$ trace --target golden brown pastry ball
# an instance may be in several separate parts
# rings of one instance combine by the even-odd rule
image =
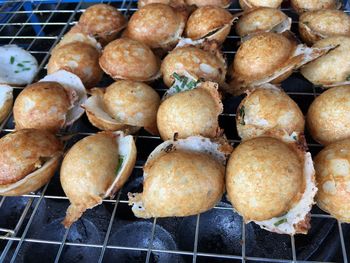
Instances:
[[[324,10],[312,11],[303,13],[299,18],[299,32],[302,39],[305,42],[309,45],[311,45],[321,39],[333,36],[350,36],[350,18],[347,14],[342,11],[338,10],[322,9]]]
[[[32,191],[35,191],[47,183],[54,173],[59,164],[63,149],[61,142],[53,135],[46,131],[31,129],[25,129],[13,132],[5,136],[0,139],[0,195],[10,195],[10,196],[26,194]]]
[[[81,42],[73,42],[61,46],[53,50],[51,57],[48,63],[47,68],[48,74],[51,74],[57,71],[61,70],[65,70],[73,73],[79,77],[87,88],[91,88],[98,84],[102,77],[103,72],[99,65],[99,58],[100,54],[98,50],[89,44]]]
[[[308,11],[312,11],[326,9],[339,9],[341,6],[341,1],[337,0],[291,0],[291,7],[299,13],[302,13]]]
[[[329,213],[336,218],[344,222],[350,223],[350,139],[346,139],[338,142],[333,143],[324,148],[316,157],[315,160],[316,177],[319,189],[316,198],[318,206],[323,210]]]
[[[143,43],[154,49],[160,48],[166,50],[170,50],[176,45],[180,38],[184,29],[186,17],[178,10],[166,4],[154,3],[155,4],[150,4],[136,11],[131,17],[127,27],[123,34],[123,36]]]
[[[241,16],[236,24],[235,28],[238,35],[242,37],[256,33],[261,32],[279,32],[277,33],[283,32],[287,30],[290,30],[291,26],[291,19],[285,14],[281,10],[273,8],[265,7],[261,7],[247,11]],[[276,28],[279,26],[281,28]]]
[[[97,4],[87,8],[85,12],[81,16],[79,20],[79,25],[83,31],[93,36],[103,45],[107,44],[116,38],[119,32],[126,27],[127,23],[126,19],[118,10],[111,6],[106,4]]]
[[[279,8],[283,0],[239,0],[239,3],[242,9],[244,10],[253,9],[259,7],[266,7],[275,8]]]
[[[316,97],[312,104],[310,106],[307,115],[307,126],[310,133],[314,139],[324,145],[327,145],[333,142],[350,137],[350,120],[349,116],[350,108],[350,86],[341,86],[339,87],[335,87],[325,91],[320,96]]]
[[[233,19],[232,14],[225,9],[219,7],[213,6],[203,6],[195,10],[190,16],[186,24],[185,35],[193,40],[197,40],[205,37],[210,40],[215,40],[219,42],[219,43],[223,43],[230,32]]]
[[[160,61],[159,60],[148,46],[135,40],[125,38],[121,38],[111,42],[106,46],[100,59],[100,65],[104,72],[109,75],[114,79],[125,79],[137,81],[151,81],[159,76]],[[118,63],[114,62],[118,61]]]
[[[163,80],[165,84],[169,87],[173,84],[174,80],[173,75],[175,73],[182,75],[186,72],[195,77],[204,79],[204,80],[216,82],[220,84],[224,82],[226,73],[226,64],[223,58],[220,54],[214,54],[196,47],[190,46],[186,46],[184,47],[176,48],[165,57],[162,63],[161,68],[161,72],[163,76]]]
[[[304,131],[305,122],[303,114],[297,104],[282,90],[270,84],[265,84],[264,86],[258,87],[247,95],[239,105],[236,116],[236,124],[239,136],[244,140],[264,135],[271,136],[275,136],[284,139],[294,135],[297,140],[298,134],[302,134]]]

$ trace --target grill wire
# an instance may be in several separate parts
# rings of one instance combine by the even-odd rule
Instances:
[[[104,200],[103,203],[112,206],[111,213],[105,236],[102,243],[97,244],[70,242],[67,239],[70,229],[65,230],[60,241],[56,241],[27,237],[28,232],[37,215],[39,207],[43,200],[63,200],[68,204],[67,196],[62,195],[47,194],[50,184],[58,183],[58,180],[50,182],[37,192],[23,196],[27,201],[20,215],[16,220],[14,228],[8,229],[0,225],[0,243],[5,242],[0,255],[0,262],[15,262],[20,250],[24,244],[33,243],[48,245],[54,245],[58,247],[54,262],[60,262],[62,253],[67,246],[83,247],[100,250],[98,262],[104,262],[105,251],[115,249],[142,252],[147,253],[145,263],[152,262],[151,253],[161,253],[181,255],[196,263],[198,257],[206,258],[208,262],[223,259],[241,262],[299,262],[296,251],[296,244],[294,236],[290,236],[291,255],[286,259],[280,259],[250,256],[246,254],[246,225],[241,223],[241,255],[221,254],[198,250],[198,241],[201,215],[197,215],[195,221],[193,251],[158,249],[153,246],[157,223],[157,219],[152,219],[152,228],[150,232],[148,245],[142,248],[130,246],[112,245],[108,243],[112,230],[113,223],[116,217],[118,205],[127,204],[127,200],[121,197],[122,189],[114,200]],[[45,68],[52,49],[71,26],[75,24],[81,13],[85,10],[84,6],[85,2],[93,4],[104,2],[111,3],[127,16],[136,10],[137,3],[132,0],[125,0],[121,2],[109,1],[83,1],[67,4],[66,0],[50,1],[54,7],[51,11],[47,6],[48,1],[34,1],[33,10],[28,10],[28,5],[32,5],[32,1],[13,0],[15,1],[5,1],[0,8],[0,44],[15,44],[23,46],[39,60],[40,77],[46,74]],[[308,83],[309,87],[285,91],[300,105],[311,102],[321,91],[317,88]],[[224,46],[223,50],[230,64],[237,48],[238,36],[234,35],[233,29],[226,42],[232,43]],[[230,130],[235,130],[235,108],[229,107],[219,118],[229,124]],[[337,225],[343,262],[348,262],[344,236],[341,222],[337,221]],[[155,146],[161,142],[160,137],[150,136],[142,132],[134,136],[137,144],[142,145],[145,140],[152,140]],[[13,130],[12,113],[6,120],[0,124],[1,136]],[[86,136],[95,132],[80,131],[76,123],[62,133],[69,134],[73,133],[79,136]],[[334,220],[334,218],[319,210],[312,214],[312,218],[318,218],[326,220]],[[321,146],[307,137],[308,145],[311,151],[319,151]],[[140,160],[138,154],[138,160],[133,172],[140,174],[144,161]],[[50,27],[59,28],[54,35],[46,35],[42,33]],[[236,144],[240,141],[237,134],[227,134],[231,142]],[[288,15],[293,17],[293,29],[296,25],[295,16],[289,8],[282,8]],[[33,22],[36,15],[48,15],[45,21]],[[213,209],[218,211],[231,210],[233,208],[219,205]],[[16,22],[18,15],[27,15],[25,22]],[[28,28],[37,26],[36,32],[31,34],[25,33]],[[297,75],[292,81],[299,87],[301,77]],[[0,197],[0,210],[6,200],[10,197]],[[238,7],[228,9],[234,13],[241,11]],[[165,89],[152,86],[162,94]],[[7,27],[16,28],[10,32],[6,32]],[[20,88],[16,88],[14,95],[19,94]],[[1,20],[1,16],[5,16],[5,22]],[[142,152],[142,148],[138,147],[138,151]],[[13,5],[15,8],[7,9]],[[306,262],[318,262],[316,261],[302,261]],[[62,22],[62,17],[67,18]],[[10,252],[11,248],[15,252]]]

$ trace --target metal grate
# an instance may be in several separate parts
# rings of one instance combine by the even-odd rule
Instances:
[[[64,262],[68,260],[63,256],[67,253],[87,249],[94,252],[95,258],[90,258],[90,262],[108,262],[115,251],[138,256],[128,258],[131,263],[136,257],[139,262],[283,262],[322,262],[324,258],[308,256],[306,261],[299,248],[308,245],[304,239],[299,237],[280,236],[260,230],[265,239],[272,238],[275,247],[283,246],[285,253],[278,256],[261,255],[257,254],[249,248],[264,246],[264,239],[255,240],[253,246],[250,233],[258,230],[251,224],[245,225],[238,216],[233,213],[231,207],[224,201],[207,213],[183,219],[163,219],[141,220],[126,215],[131,212],[127,205],[126,193],[141,184],[142,167],[149,153],[161,142],[160,138],[142,131],[135,136],[139,153],[134,171],[129,181],[113,200],[104,200],[101,206],[87,212],[81,221],[87,227],[84,218],[96,219],[101,218],[100,229],[97,229],[100,239],[96,241],[75,239],[70,237],[75,230],[69,229],[61,231],[57,238],[51,238],[49,231],[45,232],[49,237],[35,235],[40,228],[44,229],[54,221],[42,213],[43,207],[49,211],[55,210],[59,203],[63,207],[58,214],[62,219],[69,202],[59,185],[58,173],[50,182],[37,192],[19,197],[0,197],[0,262],[25,262],[25,251],[30,245],[55,253],[42,261]],[[52,50],[59,40],[79,18],[80,14],[91,4],[102,2],[111,4],[128,16],[136,10],[136,2],[126,0],[120,1],[76,1],[72,0],[40,1],[11,0],[0,2],[0,44],[16,44],[27,49],[38,59],[40,66],[39,78],[46,74],[45,66]],[[203,233],[213,226],[206,223],[212,212],[216,219],[225,216],[229,213],[235,216],[236,221],[230,227],[238,226],[239,240],[231,245],[239,247],[233,252],[218,248],[203,247]],[[305,113],[310,103],[322,91],[302,78],[299,74],[295,73],[281,85]],[[315,207],[312,216],[312,225],[318,219],[316,233],[320,232],[328,223],[332,221],[337,230],[335,241],[339,251],[338,262],[348,262],[348,254],[346,246],[350,242],[342,230],[348,227]],[[144,245],[112,242],[112,237],[124,221],[125,224],[146,223],[147,231],[140,227],[141,235],[147,235]],[[235,111],[242,97],[226,97],[224,101],[225,111],[220,117],[220,122],[231,142],[236,144],[240,141],[235,129]],[[62,134],[76,134],[65,146],[69,147],[80,138],[98,132],[88,122],[85,116]],[[236,50],[238,38],[232,30],[223,48],[230,65]],[[162,242],[167,238],[159,234],[166,228],[178,241],[175,245],[159,247],[157,243]],[[5,223],[8,210],[8,203],[17,203],[21,199],[20,211],[10,217],[11,224]],[[0,126],[1,136],[13,130],[13,119],[11,114]],[[310,151],[315,155],[322,147],[306,135]],[[287,7],[282,9],[293,18],[293,31],[296,32],[296,15]],[[161,94],[165,92],[165,87],[159,82],[151,85]],[[234,13],[240,11],[236,2],[229,10]],[[101,84],[102,86],[112,82],[106,76]],[[178,227],[173,228],[174,224],[185,226],[184,232]],[[79,258],[72,257],[69,262],[79,262]],[[20,92],[21,88],[15,88],[15,97]],[[188,235],[186,239],[178,238],[182,235]],[[101,209],[109,212],[100,214]],[[324,238],[330,238],[327,233]],[[125,234],[122,239],[128,239]],[[36,252],[31,249],[30,254]]]

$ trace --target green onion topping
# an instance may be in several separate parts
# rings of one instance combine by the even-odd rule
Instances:
[[[289,221],[285,218],[283,218],[278,221],[274,223],[274,226],[278,227],[280,225]]]
[[[239,109],[240,123],[241,125],[245,125],[244,116],[245,118],[245,107],[244,105]]]
[[[118,174],[122,166],[124,160],[124,156],[119,156],[118,163],[116,168],[115,173]]]
[[[15,58],[16,57],[12,56],[10,58],[10,64],[13,64],[15,60]]]

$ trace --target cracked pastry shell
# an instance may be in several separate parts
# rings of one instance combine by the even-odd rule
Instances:
[[[349,116],[350,110],[350,85],[346,86],[341,86],[332,88],[323,92],[320,96],[316,97],[312,104],[310,106],[307,115],[307,127],[313,139],[324,145],[327,145],[333,142],[350,137],[350,120]]]
[[[63,225],[68,227],[80,218],[85,211],[94,207],[102,203],[103,198],[112,197],[124,184],[132,172],[136,159],[136,148],[132,135],[125,136],[122,132],[101,132],[96,134],[86,137],[73,145],[64,158],[61,168],[60,175],[60,180],[64,191],[71,203],[67,210]]]
[[[12,108],[13,100],[13,89],[11,86],[5,85],[0,84],[0,123],[8,116]]]
[[[242,37],[261,32],[270,32],[281,33],[290,30],[292,21],[285,13],[278,9],[266,7],[261,7],[244,12],[242,16],[241,16],[236,24],[235,28],[238,35]]]
[[[269,137],[260,137],[242,142],[233,152],[230,157],[226,170],[226,185],[228,196],[235,210],[242,215],[245,222],[253,221],[263,228],[270,231],[279,233],[290,234],[303,233],[305,235],[310,227],[309,221],[310,219],[309,215],[317,189],[314,180],[314,172],[313,165],[310,153],[306,153],[298,148],[296,145],[287,144],[277,139]]]
[[[299,18],[299,31],[301,39],[309,45],[313,44],[319,40],[332,36],[350,36],[350,17],[345,12],[338,10],[333,10],[325,9],[321,10],[303,13]]]
[[[199,135],[210,138],[214,138],[221,134],[221,130],[219,126],[218,119],[223,110],[223,107],[218,89],[218,84],[211,82],[204,82],[199,85],[199,87],[174,94],[164,100],[159,107],[157,115],[157,124],[160,135],[163,140],[167,140],[171,139],[175,136],[182,139],[191,136]]]
[[[192,40],[196,40],[200,39],[205,38],[209,40],[217,40],[220,44],[224,42],[231,29],[232,24],[234,19],[233,15],[225,9],[215,6],[204,6],[200,7],[193,12],[188,19],[186,25],[185,34],[187,38],[191,38]]]
[[[318,184],[319,190],[316,197],[317,205],[323,210],[329,213],[339,220],[350,224],[350,139],[346,139],[331,144],[321,150],[314,160],[316,173],[316,179]]]
[[[29,193],[38,189],[48,182],[53,175],[59,164],[63,149],[61,142],[53,135],[45,131],[33,129],[23,129],[6,135],[0,139],[0,195],[9,196],[15,196]]]
[[[107,44],[116,38],[119,32],[126,27],[127,23],[127,19],[114,7],[106,4],[96,4],[86,9],[84,13],[80,17],[78,25],[82,28],[83,31],[97,39],[103,46]]]
[[[61,129],[72,124],[79,118],[80,118],[84,111],[80,106],[87,98],[85,89],[79,78],[75,75],[66,71],[58,71],[33,84],[28,86],[17,96],[17,97],[13,107],[14,121],[17,129],[31,128],[47,130],[51,132],[57,132]]]
[[[186,18],[181,11],[165,4],[157,3],[152,3],[136,11],[131,17],[127,27],[123,34],[123,36],[143,43],[154,49],[160,48],[166,50],[170,50],[176,45],[180,38],[185,27]]]
[[[95,48],[89,44],[82,42],[72,42],[54,49],[51,54],[51,57],[49,61],[47,67],[47,71],[49,75],[60,70],[65,70],[71,72],[79,77],[87,88],[93,87],[101,80],[103,73],[99,65],[100,52]]]
[[[186,71],[191,75],[197,78],[201,78],[207,81],[211,81],[223,84],[225,80],[226,70],[226,63],[220,52],[215,52],[215,54],[209,51],[206,51],[196,47],[192,46],[186,46],[177,48],[170,52],[164,59],[161,66],[161,72],[163,76],[163,80],[165,84],[169,87],[174,83],[173,72],[183,76]]]
[[[99,51],[101,51],[102,47],[100,43],[93,37],[85,32],[83,30],[79,25],[80,24],[77,24],[71,28],[62,38],[59,42],[54,48],[55,49],[56,49],[63,45],[75,42],[82,42],[90,45],[95,48]]]
[[[326,87],[337,86],[341,85],[350,84],[350,37],[340,36],[335,36],[320,40],[313,45],[313,47],[320,48],[332,45],[337,47],[333,50],[332,50],[327,54],[321,57],[320,57],[301,68],[301,74],[308,80],[315,85]]]
[[[287,141],[289,138],[295,136],[294,141],[297,141],[300,134],[303,134],[305,123],[304,116],[297,104],[281,89],[271,84],[266,84],[257,88],[247,94],[238,107],[236,117],[236,125],[239,136],[244,140],[266,135],[267,136],[277,137]]]
[[[148,46],[138,41],[126,38],[122,38],[113,41],[106,46],[99,61],[101,67],[105,73],[109,75],[114,79],[125,79],[137,81],[148,81],[153,80],[159,77],[160,60],[159,60]],[[114,62],[118,61],[118,63]]]
[[[183,216],[193,215],[204,212],[214,207],[216,203],[220,201],[225,189],[224,182],[225,165],[227,156],[232,151],[232,147],[223,139],[215,141],[199,136],[194,136],[183,140],[169,141],[164,142],[152,151],[144,167],[144,178],[143,193],[129,193],[129,203],[135,216],[141,218],[160,217]]]
[[[244,10],[253,9],[259,7],[263,7],[278,8],[280,7],[283,0],[239,0],[239,3],[242,9]]]
[[[295,41],[288,38],[281,34],[265,32],[254,35],[250,38],[242,43],[237,52],[234,59],[230,74],[232,79],[229,92],[235,95],[242,94],[246,89],[266,83],[270,82],[276,84],[280,83],[284,80],[297,68],[323,55],[335,46],[327,46],[323,48],[309,48],[302,44],[298,45]]]
[[[342,6],[342,2],[339,0],[291,0],[291,5],[294,10],[299,13],[302,13],[308,11],[312,11],[326,9],[338,9]]]
[[[92,95],[83,106],[86,110],[86,113],[90,122],[95,126],[103,130],[127,130],[131,133],[135,132],[143,127],[152,134],[158,134],[156,119],[157,112],[160,102],[160,98],[157,92],[152,88],[146,84],[139,82],[125,80],[121,80],[112,84],[104,90],[104,89],[97,88],[92,90]]]

